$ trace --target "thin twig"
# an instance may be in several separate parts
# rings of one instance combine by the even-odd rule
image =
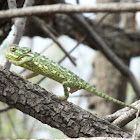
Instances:
[[[134,126],[134,130],[132,138],[132,140],[135,140],[137,137],[138,125],[138,119],[140,111],[139,108],[136,115],[136,121]]]
[[[132,121],[132,120],[136,118],[136,111],[127,107],[126,107],[122,109],[117,111],[117,112],[114,113],[103,118],[106,119],[110,122],[113,122],[113,124],[119,126],[119,127],[123,127],[128,123]],[[137,107],[138,108],[140,108],[140,100],[137,101],[130,105]]]
[[[113,13],[122,12],[135,12],[140,11],[140,4],[136,3],[111,3],[109,4],[103,4],[89,5],[83,6],[85,5],[79,5],[61,4],[55,4],[51,5],[35,6],[31,7],[21,8],[10,10],[1,11],[0,14],[0,19],[18,17],[30,16],[35,15],[42,15],[58,13],[65,13],[69,14],[73,13],[90,12],[95,12],[93,13],[100,12],[109,12]]]
[[[26,78],[24,79],[29,79],[35,77],[39,75],[38,73],[33,72],[29,74],[28,74],[22,77]]]
[[[111,12],[107,12],[107,13],[103,15],[99,21],[97,22],[95,26],[98,27],[103,21],[110,13]]]
[[[140,88],[135,77],[131,71],[129,70],[128,66],[123,63],[120,59],[109,47],[106,43],[97,33],[93,28],[84,18],[84,17],[78,14],[72,15],[70,16],[79,23],[91,37],[94,40],[96,40],[99,49],[112,64],[125,76],[128,78],[135,92],[138,99],[140,98]]]
[[[76,44],[74,48],[73,46],[73,48],[69,53],[69,54],[73,52],[82,42],[86,39],[86,37],[82,37],[84,38]],[[60,59],[58,63],[60,64],[66,57],[66,55],[61,59]]]
[[[49,29],[46,23],[46,22],[41,19],[37,17],[31,17],[34,19],[35,23],[36,24],[41,28],[43,32],[51,38],[53,39],[53,40],[59,47],[66,55],[75,66],[76,66],[76,64],[74,60],[73,59],[69,54],[63,47],[59,42],[57,39],[57,38]]]
[[[104,14],[102,18],[101,16],[101,18],[95,25],[96,28],[97,26],[98,28],[99,24],[100,26],[103,21],[110,13],[109,12],[105,14]],[[81,44],[82,43],[86,40],[87,36],[87,34],[80,42],[79,41],[77,45]]]

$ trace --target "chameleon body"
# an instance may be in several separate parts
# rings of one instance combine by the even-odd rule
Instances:
[[[20,48],[19,46],[13,45],[6,51],[5,56],[9,61],[10,62],[16,65],[23,67],[32,71],[39,74],[43,75],[52,79],[62,84],[64,89],[64,94],[65,94],[64,98],[67,99],[69,96],[68,86],[71,89],[70,92],[75,91],[82,89],[83,89],[99,96],[106,99],[114,102],[121,105],[137,110],[138,109],[134,107],[118,100],[111,97],[99,91],[95,88],[82,79],[78,76],[69,70],[61,66],[57,63],[36,52],[31,52],[30,48],[24,47]]]

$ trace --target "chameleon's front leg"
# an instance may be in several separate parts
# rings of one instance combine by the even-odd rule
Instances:
[[[69,87],[71,87],[70,91],[71,93],[77,91],[78,89],[82,89],[83,88],[79,85],[80,84],[75,82],[75,81],[66,81],[62,83],[64,90],[64,96],[61,98],[67,100],[69,96],[68,86]]]
[[[64,96],[61,97],[62,99],[67,100],[69,96],[68,85],[69,87],[69,82],[66,81],[62,83],[64,90]]]
[[[61,98],[67,100],[69,96],[68,86],[69,87],[71,87],[70,91],[71,93],[77,91],[79,89],[81,89],[80,85],[74,81],[66,81],[62,83],[64,90],[64,96]]]
[[[25,57],[19,61],[13,60],[9,60],[9,62],[17,66],[20,66],[32,60],[32,58],[30,57]]]

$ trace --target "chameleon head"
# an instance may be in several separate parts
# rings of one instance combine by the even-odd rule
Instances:
[[[18,61],[19,60],[28,53],[32,51],[30,50],[32,49],[25,47],[20,48],[20,47],[16,45],[13,45],[9,47],[5,53],[5,57],[9,60],[17,60]]]

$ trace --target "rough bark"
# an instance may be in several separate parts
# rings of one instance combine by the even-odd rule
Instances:
[[[43,123],[47,124],[62,131],[65,134],[70,137],[90,137],[97,136],[95,137],[102,136],[123,137],[130,137],[130,135],[124,132],[124,131],[117,127],[112,125],[108,122],[105,120],[103,120],[92,114],[71,103],[62,100],[53,94],[48,92],[44,89],[42,88],[38,85],[32,83],[14,74],[1,66],[0,67],[0,101],[1,101],[35,118],[39,120]]]

